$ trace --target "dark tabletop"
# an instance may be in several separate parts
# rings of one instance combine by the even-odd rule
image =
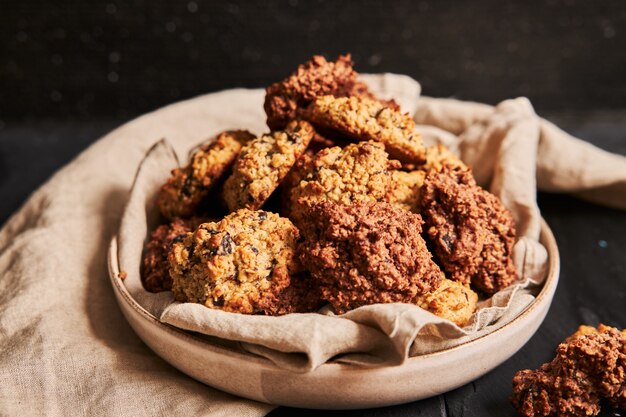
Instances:
[[[285,76],[298,63],[319,52],[331,57],[352,50],[360,72],[404,72],[421,81],[427,95],[456,97],[491,103],[521,95],[529,96],[538,112],[573,134],[610,151],[626,155],[626,6],[623,2],[574,0],[519,3],[496,1],[458,3],[450,1],[336,2],[327,1],[179,2],[114,1],[110,2],[34,1],[4,2],[0,19],[0,225],[11,215],[39,185],[96,139],[123,122],[162,105],[202,93],[239,86],[258,87]],[[370,410],[326,412],[279,408],[270,415],[393,416],[472,416],[515,415],[508,402],[513,374],[522,368],[535,368],[552,358],[556,346],[581,323],[626,326],[626,213],[591,204],[563,195],[538,193],[540,209],[556,236],[561,256],[561,277],[551,309],[537,333],[518,353],[496,369],[472,383],[438,397],[409,404]],[[600,415],[613,416],[615,412],[607,408]]]

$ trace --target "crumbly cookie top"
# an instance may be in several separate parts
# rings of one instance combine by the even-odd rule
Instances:
[[[407,163],[423,163],[425,159],[425,152],[421,135],[414,130],[415,124],[411,116],[407,113],[402,113],[383,102],[365,97],[336,97],[328,95],[316,98],[310,105],[305,113],[305,117],[314,124],[325,129],[335,130],[356,140],[371,140],[381,142],[391,157]]]
[[[588,328],[582,333],[572,335],[558,346],[556,357],[536,370],[524,370],[517,372],[513,379],[513,393],[511,401],[520,415],[528,417],[543,416],[591,416],[599,413],[601,400],[606,400],[612,406],[619,409],[626,409],[626,337],[623,331],[602,324],[598,329]]]
[[[174,244],[168,258],[170,265],[170,274],[173,280],[172,290],[177,300],[202,303],[209,307],[245,313],[260,312],[264,299],[272,297],[284,290],[290,283],[290,274],[299,272],[299,267],[294,255],[299,232],[289,220],[270,212],[241,209],[227,216],[219,222],[205,223],[182,241]]]
[[[193,154],[189,163],[185,166],[173,170],[170,179],[162,187],[158,197],[157,204],[162,214],[169,219],[176,217],[189,217],[195,214],[198,207],[202,201],[208,194],[213,186],[226,172],[235,160],[243,144],[254,138],[250,132],[243,130],[221,132],[214,141],[202,146]]]
[[[323,149],[307,162],[300,182],[291,189],[292,215],[297,225],[302,215],[302,211],[317,202],[322,200],[331,201],[346,205],[357,202],[368,201],[388,201],[395,185],[393,175],[390,170],[399,167],[398,161],[390,161],[382,144],[375,142],[361,142],[355,144],[351,144],[343,148],[336,147]]]
[[[353,70],[351,56],[348,54],[339,56],[335,62],[329,62],[323,56],[315,55],[307,62],[299,66],[293,74],[285,79],[269,86],[266,90],[264,108],[267,115],[267,123],[271,130],[282,129],[290,121],[298,117],[299,110],[306,108],[316,97],[323,95],[345,96],[354,95],[372,96],[365,85],[357,80],[357,73]]]
[[[432,258],[421,235],[422,220],[419,215],[397,208],[387,203],[367,202],[357,203],[347,206],[326,201],[322,201],[309,208],[301,230],[305,239],[299,248],[299,256],[304,266],[319,284],[325,299],[331,303],[338,314],[366,304],[393,302],[411,302],[416,296],[425,294],[437,288],[444,276]]]
[[[284,130],[270,133],[253,140],[243,147],[234,165],[233,172],[224,185],[224,199],[231,211],[243,208],[254,210],[260,208],[287,174],[299,157],[303,154],[314,134],[312,126],[307,121],[291,121]]]
[[[430,170],[424,181],[424,185],[421,192],[421,213],[426,223],[428,236],[435,248],[435,252],[444,269],[452,279],[467,285],[471,284],[481,291],[492,294],[511,284],[517,277],[512,258],[512,251],[515,240],[515,231],[512,215],[495,196],[478,186],[469,170],[444,165],[441,170]]]
[[[433,291],[419,296],[415,299],[415,303],[420,307],[440,317],[447,319],[460,326],[466,325],[471,318],[476,308],[478,296],[470,287],[449,279],[444,279],[438,287]]]

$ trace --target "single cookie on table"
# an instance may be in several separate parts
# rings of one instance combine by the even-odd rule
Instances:
[[[212,188],[227,171],[235,160],[243,145],[255,137],[250,132],[243,130],[226,131],[219,134],[214,141],[202,146],[191,156],[189,164],[183,167],[174,169],[171,176],[161,189],[157,201],[157,205],[164,216],[169,219],[177,217],[189,217],[195,214],[198,207],[207,196]]]
[[[414,302],[420,307],[440,317],[451,321],[461,327],[467,324],[475,311],[478,300],[478,295],[470,288],[458,282],[448,279],[444,279],[437,288],[433,291],[417,297]]]
[[[469,170],[456,167],[443,166],[441,171],[431,169],[425,179],[421,192],[420,212],[424,218],[427,234],[435,249],[435,253],[440,263],[453,280],[458,281],[465,285],[471,284],[480,291],[490,295],[512,284],[517,278],[512,256],[512,251],[515,240],[515,230],[512,215],[495,196],[478,186]]]
[[[227,216],[219,222],[203,223],[193,233],[188,235],[181,241],[174,244],[168,256],[174,296],[178,301],[201,303],[208,307],[221,309],[225,311],[245,313],[262,313],[281,292],[290,285],[290,276],[301,271],[295,255],[296,242],[299,237],[299,231],[289,220],[270,212],[241,209]]]
[[[388,203],[364,202],[345,205],[322,201],[308,208],[306,219],[301,229],[304,239],[298,249],[299,257],[304,267],[318,283],[324,299],[328,300],[338,314],[369,304],[398,302],[411,303],[418,296],[432,292],[444,278],[442,272],[434,262],[421,235],[422,220],[419,215],[400,209]]]
[[[362,97],[343,97],[323,96],[315,99],[303,114],[305,118],[321,128],[336,131],[353,139],[361,141],[370,140],[381,142],[391,157],[405,163],[422,164],[425,160],[425,151],[421,135],[414,130],[415,124],[411,116],[393,108],[380,101]]]
[[[517,372],[513,379],[513,394],[510,401],[521,415],[526,417],[543,416],[591,416],[599,414],[601,401],[605,400],[613,407],[626,411],[626,336],[622,330],[602,325],[595,329],[584,329],[571,336],[558,346],[556,356],[551,362],[544,364],[537,370],[524,370]]]
[[[267,134],[253,140],[243,147],[233,167],[233,172],[224,184],[223,197],[230,211],[246,208],[253,210],[259,209],[270,196],[306,149],[315,133],[314,129],[308,122],[295,120],[289,123],[284,131],[278,131]]]
[[[151,292],[159,292],[171,290],[172,284],[172,280],[169,274],[169,265],[167,256],[173,244],[182,240],[200,224],[210,220],[205,218],[195,217],[187,219],[174,218],[169,224],[161,225],[154,230],[151,234],[151,239],[147,244],[143,255],[141,277],[145,289]]]
[[[339,97],[352,96],[364,96],[373,98],[366,85],[356,79],[358,74],[352,68],[353,64],[350,55],[339,55],[335,62],[329,62],[323,56],[315,55],[307,62],[299,66],[295,72],[285,79],[269,86],[266,90],[264,106],[267,117],[267,123],[271,130],[283,129],[292,120],[298,117],[300,111],[308,106],[316,97],[324,95],[331,95]],[[394,106],[393,102],[388,105]]]
[[[393,160],[389,160],[382,144],[375,142],[359,142],[342,148],[336,147],[324,149],[317,153],[312,159],[303,161],[303,171],[295,174],[299,176],[300,181],[293,185],[290,190],[291,211],[290,217],[297,225],[306,218],[305,210],[320,201],[331,201],[346,205],[356,202],[371,201],[388,201],[395,186],[395,181],[391,170],[399,167],[399,163]]]

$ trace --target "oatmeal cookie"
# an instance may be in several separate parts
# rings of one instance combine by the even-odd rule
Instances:
[[[527,417],[542,416],[591,416],[600,413],[600,400],[605,399],[614,407],[626,410],[626,338],[623,332],[611,327],[601,325],[597,330],[586,329],[573,335],[558,346],[556,357],[549,363],[544,364],[537,370],[524,370],[517,372],[513,379],[513,393],[511,401],[520,414]]]
[[[421,213],[426,223],[428,236],[435,249],[435,253],[444,269],[452,279],[466,285],[472,284],[479,290],[487,294],[493,294],[514,282],[517,278],[512,258],[512,250],[515,240],[515,231],[512,215],[502,204],[499,199],[477,185],[470,171],[443,165],[441,171],[430,170],[424,181],[424,185],[421,191]]]
[[[231,211],[243,208],[254,210],[262,206],[306,149],[314,134],[314,130],[308,122],[302,121],[291,121],[283,131],[276,131],[253,140],[243,147],[233,169],[231,176],[225,181],[223,194],[224,199]]]
[[[465,169],[469,168],[454,154],[446,147],[441,144],[437,144],[425,148],[425,161],[423,165],[419,167],[422,170],[427,171],[434,169],[438,171],[442,170],[444,166],[449,166],[453,168],[457,167]]]
[[[425,149],[423,145],[421,135],[414,130],[415,124],[410,115],[394,109],[379,101],[362,97],[343,97],[323,96],[315,99],[304,113],[304,117],[315,125],[325,129],[337,131],[356,140],[371,140],[383,143],[390,156],[403,162],[419,164],[425,162]]]
[[[209,193],[211,189],[233,163],[243,144],[255,137],[250,132],[242,130],[226,131],[219,134],[214,141],[200,147],[191,157],[188,165],[173,170],[171,176],[161,189],[157,201],[157,205],[164,216],[169,219],[177,217],[189,217],[195,214],[197,208]]]
[[[173,244],[182,240],[200,224],[210,220],[197,217],[186,219],[174,218],[169,224],[161,225],[154,230],[151,234],[151,240],[147,244],[143,255],[141,276],[144,287],[147,291],[154,292],[171,291],[172,282],[169,272],[169,264],[167,259],[167,255]]]
[[[318,283],[324,298],[330,302],[336,312],[340,314],[360,306],[377,303],[403,302],[410,303],[415,297],[433,291],[443,278],[443,273],[433,261],[421,234],[422,221],[419,215],[397,208],[388,203],[366,202],[344,205],[323,201],[307,209],[306,221],[301,229],[305,240],[298,247],[299,256],[304,266]]]
[[[290,221],[270,212],[241,209],[227,216],[219,222],[201,224],[194,232],[181,241],[174,244],[168,256],[173,293],[178,301],[200,303],[212,308],[241,313],[260,313],[267,302],[290,285],[290,275],[300,272],[299,265],[295,257],[295,248],[299,233]]]
[[[461,327],[467,324],[475,311],[478,299],[478,295],[470,288],[450,279],[444,279],[439,286],[432,292],[419,296],[415,299],[415,303],[420,307],[438,316],[451,321]]]
[[[409,211],[419,212],[419,207],[420,191],[423,184],[426,173],[422,169],[409,172],[401,171],[395,171],[394,176],[396,181],[396,185],[392,192],[390,199],[390,202],[397,206]]]
[[[323,56],[315,55],[307,62],[299,66],[293,74],[285,79],[269,86],[266,90],[264,106],[267,117],[267,123],[271,130],[283,129],[292,120],[298,118],[300,110],[306,108],[317,96],[328,95],[342,97],[356,95],[374,98],[365,85],[357,80],[357,73],[352,69],[353,64],[350,55],[339,56],[335,62],[328,62]]]
[[[311,161],[305,161],[304,175],[300,174],[300,182],[291,189],[291,217],[298,226],[300,221],[305,217],[303,210],[324,199],[346,205],[354,202],[371,201],[388,201],[395,186],[393,175],[390,170],[399,167],[399,163],[389,159],[382,144],[375,142],[361,142],[355,144],[351,144],[342,149],[338,147],[324,149],[317,153]]]

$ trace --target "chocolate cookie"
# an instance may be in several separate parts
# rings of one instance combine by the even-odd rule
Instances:
[[[414,130],[415,124],[411,116],[407,113],[403,113],[379,101],[363,97],[344,97],[322,96],[315,99],[304,113],[304,117],[315,125],[328,130],[335,131],[359,141],[373,140],[383,143],[390,156],[403,162],[419,164],[425,162],[425,149],[423,145],[421,135]]]
[[[214,141],[200,147],[192,156],[188,165],[173,170],[170,178],[160,191],[157,202],[160,211],[166,218],[171,219],[178,217],[189,217],[195,214],[198,207],[202,201],[209,193],[211,189],[226,172],[235,160],[243,144],[255,137],[250,132],[242,130],[226,131],[219,134]]]
[[[439,286],[444,274],[433,261],[421,234],[422,221],[419,215],[397,208],[388,203],[367,202],[344,205],[323,201],[307,209],[306,220],[301,230],[305,239],[298,249],[300,260],[320,286],[324,299],[328,300],[338,314],[367,304],[399,302],[411,303],[416,297],[430,292]]]
[[[601,325],[596,331],[585,331],[572,336],[558,346],[556,357],[536,370],[524,370],[517,372],[513,379],[513,393],[511,401],[520,414],[526,417],[543,416],[592,416],[600,413],[600,403],[603,398],[615,408],[626,410],[626,336],[616,328]]]
[[[249,142],[242,150],[233,168],[233,173],[226,181],[224,185],[223,197],[231,212],[244,207],[253,210],[260,208],[276,188],[306,149],[315,132],[310,124],[304,121],[291,121],[283,131],[277,131],[262,136]]]
[[[299,265],[295,257],[295,248],[299,233],[289,220],[268,212],[242,209],[227,216],[219,222],[205,223],[183,240],[174,244],[169,254],[170,274],[173,280],[172,291],[178,301],[201,303],[211,308],[217,308],[227,311],[245,313],[258,313],[263,311],[274,297],[290,285],[290,275],[299,272]]]
[[[491,295],[513,283],[517,278],[512,258],[512,251],[515,240],[515,231],[512,215],[502,204],[499,199],[477,185],[470,171],[466,169],[443,166],[440,172],[432,168],[425,179],[421,194],[421,212],[427,227],[426,231],[440,263],[452,279],[466,285],[472,284],[479,290]]]

